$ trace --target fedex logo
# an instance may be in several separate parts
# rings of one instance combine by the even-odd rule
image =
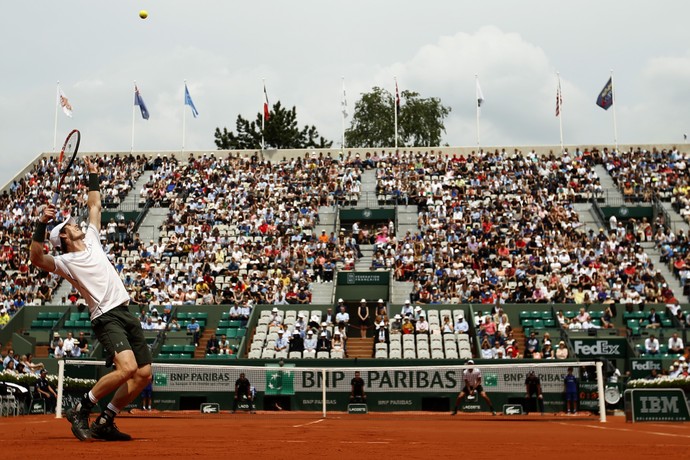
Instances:
[[[574,341],[574,347],[576,354],[581,355],[620,355],[620,345],[614,345],[605,340],[597,340],[593,345],[588,345],[581,341]]]

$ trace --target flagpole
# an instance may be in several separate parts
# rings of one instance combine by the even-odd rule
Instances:
[[[262,91],[263,91],[262,98],[262,103],[261,105],[262,109],[261,118],[262,122],[261,129],[261,150],[264,151],[265,149],[264,131],[265,127],[265,114],[263,108],[264,105],[267,101],[266,102],[265,84],[265,78],[262,78],[262,86],[263,84]]]
[[[342,126],[341,143],[341,147],[344,155],[345,145],[345,126],[346,110],[346,106],[342,105],[341,109],[341,120]],[[341,104],[346,103],[345,86],[345,78],[343,75],[342,80],[343,100]]]
[[[398,147],[398,98],[398,93],[397,76],[394,76],[395,85],[396,89],[396,93],[394,96],[394,121],[395,137],[394,142],[395,150],[397,153]]]
[[[132,153],[134,149],[134,132],[135,116],[136,104],[132,104],[132,118],[131,139],[131,148],[130,153]],[[136,91],[136,81],[134,81],[135,93]]]
[[[183,110],[182,131],[182,150],[181,148],[182,153],[184,153],[185,147],[185,138],[186,120],[185,99],[185,95],[183,95]],[[184,86],[186,90],[186,80],[184,80]]]
[[[560,74],[561,73],[557,72],[558,86],[557,102],[559,115],[558,114],[559,122],[560,139],[561,153],[565,152],[564,151],[563,130],[562,119],[562,115],[563,111],[562,106],[562,94],[561,87]]]
[[[611,86],[612,95],[613,115],[614,138],[614,142],[616,153],[618,150],[618,146],[617,125],[615,95],[615,86],[613,82],[613,69],[610,70]]]
[[[60,82],[58,80],[57,82],[56,93],[55,104],[55,108],[54,129],[54,135],[53,152],[57,151],[56,150],[57,136],[58,111],[58,107]]]
[[[476,95],[475,99],[476,109],[476,129],[477,147],[480,148],[480,130],[479,126],[480,114],[479,91],[478,74],[475,74],[475,79],[476,83],[475,88]]]

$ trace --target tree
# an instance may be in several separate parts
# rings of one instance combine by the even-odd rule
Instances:
[[[328,141],[319,134],[315,126],[306,125],[300,130],[297,123],[296,107],[285,109],[279,101],[274,104],[272,109],[269,113],[269,118],[264,125],[264,139],[265,147],[271,149],[320,148],[328,148],[332,145],[332,141]],[[250,122],[239,114],[236,121],[236,134],[225,127],[222,129],[216,128],[214,136],[216,145],[219,150],[252,149],[260,149],[262,138],[262,121],[263,113],[258,112],[255,120]]]
[[[390,147],[395,145],[394,103],[394,96],[386,90],[379,87],[374,87],[371,92],[363,93],[360,99],[356,102],[351,126],[345,131],[346,145],[354,147]],[[442,135],[445,131],[444,120],[452,109],[442,105],[439,98],[421,98],[418,93],[411,91],[402,91],[401,97],[406,103],[401,105],[398,117],[398,146],[440,146]]]

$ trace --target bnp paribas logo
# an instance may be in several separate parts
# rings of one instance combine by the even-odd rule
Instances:
[[[347,284],[351,285],[355,284],[355,273],[351,272],[350,271],[347,275],[347,281],[346,279]]]
[[[166,374],[162,373],[154,373],[153,380],[154,385],[157,386],[167,386],[168,382],[168,379]]]
[[[488,387],[496,387],[498,384],[498,378],[497,374],[485,374],[484,379],[484,385]]]

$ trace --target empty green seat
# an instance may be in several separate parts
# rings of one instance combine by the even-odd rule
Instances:
[[[76,321],[81,319],[81,314],[78,312],[71,312],[70,315],[69,320],[72,321]]]
[[[536,329],[542,329],[545,327],[544,322],[540,319],[535,319],[533,322],[533,327]]]
[[[76,326],[77,321],[73,320],[66,320],[64,324],[64,327],[67,328],[75,328]]]
[[[519,317],[520,321],[521,321],[525,319],[529,319],[530,317],[530,312],[526,311],[521,311]]]
[[[32,329],[38,329],[42,328],[42,325],[43,321],[38,319],[32,321],[31,326]]]
[[[221,320],[220,322],[219,320],[218,328],[224,328],[224,329],[229,327],[230,320]]]
[[[238,329],[227,329],[226,331],[226,335],[228,339],[235,338],[237,337],[237,333]]]
[[[177,315],[178,320],[185,320],[189,318],[189,313],[187,312],[178,312]]]
[[[555,320],[553,319],[545,319],[544,322],[544,326],[548,328],[556,327]]]
[[[245,328],[239,328],[237,329],[236,330],[236,336],[237,338],[241,338],[245,336],[246,334],[247,329]]]
[[[552,318],[552,314],[551,311],[543,311],[541,315],[541,319],[543,320],[547,320]]]
[[[193,354],[195,351],[195,346],[193,345],[184,345],[183,348],[183,352],[186,353]]]
[[[163,353],[167,354],[173,352],[174,348],[173,348],[174,346],[173,345],[165,344],[161,347],[161,353]]]
[[[533,327],[534,323],[535,322],[531,319],[523,319],[521,323],[523,327],[524,328]]]
[[[228,327],[233,328],[237,328],[241,327],[242,324],[241,321],[237,320],[230,320],[228,326]]]

